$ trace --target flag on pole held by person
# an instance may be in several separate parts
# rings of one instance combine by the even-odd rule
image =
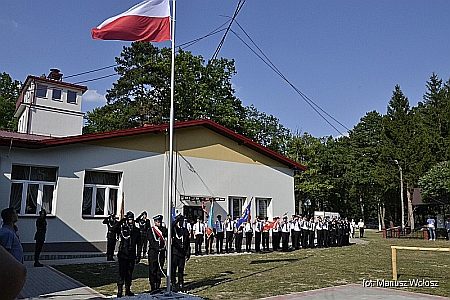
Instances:
[[[208,217],[206,229],[206,232],[208,236],[212,234],[214,226],[213,214],[214,210],[214,201],[211,201],[211,205]]]
[[[243,213],[240,219],[237,220],[236,228],[237,227],[238,227],[243,223],[251,220],[251,205],[252,201],[251,199],[247,206],[243,212]]]
[[[97,27],[92,29],[92,39],[109,40],[138,41],[151,42],[158,42],[170,40],[170,11],[169,0],[146,0],[134,6],[125,12],[106,20]]]

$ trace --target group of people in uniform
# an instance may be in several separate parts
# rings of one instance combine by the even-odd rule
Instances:
[[[163,222],[163,215],[157,215],[153,217],[153,226],[151,225],[146,212],[141,213],[136,219],[132,212],[127,212],[125,216],[120,221],[113,215],[109,216],[102,222],[108,226],[107,239],[107,261],[114,261],[114,251],[116,246],[116,242],[119,241],[117,256],[119,266],[118,287],[117,297],[122,297],[124,294],[123,286],[125,285],[125,296],[132,296],[135,294],[131,290],[132,280],[132,276],[135,264],[139,263],[142,258],[148,257],[149,278],[150,288],[151,292],[156,292],[160,290],[166,256],[168,232],[167,228]],[[172,223],[173,228],[172,233],[172,258],[171,281],[173,286],[178,290],[184,290],[184,269],[186,261],[189,260],[191,254],[189,231],[186,229],[184,217],[179,214]]]
[[[272,221],[267,218],[260,217],[253,221],[240,222],[238,218],[232,219],[229,214],[224,222],[219,214],[212,229],[199,219],[192,225],[187,224],[187,228],[195,242],[195,255],[202,255],[202,245],[205,241],[205,250],[206,254],[213,254],[214,252],[212,245],[215,241],[215,253],[220,254],[220,253],[243,252],[243,240],[245,236],[245,251],[249,252],[253,251],[252,244],[255,252],[268,251],[289,251],[304,248],[344,246],[349,245],[349,240],[352,234],[352,224],[345,218],[315,217],[309,218],[305,216],[293,215],[289,221],[287,216],[279,217],[274,217]],[[272,247],[270,247],[270,236],[272,236]],[[225,239],[225,249],[223,249],[223,243]]]
[[[267,218],[260,217],[253,221],[243,221],[238,218],[232,219],[229,214],[224,221],[219,214],[211,227],[198,218],[192,225],[182,215],[178,215],[172,223],[173,228],[171,240],[172,250],[171,282],[175,290],[184,290],[184,268],[191,255],[190,241],[194,240],[195,246],[194,255],[203,255],[203,246],[206,254],[218,254],[235,252],[239,253],[243,252],[243,240],[245,236],[245,252],[253,252],[252,244],[255,252],[268,251],[290,251],[305,248],[344,246],[349,245],[349,239],[352,234],[352,225],[347,219],[314,217],[310,218],[305,216],[293,215],[289,221],[287,216],[279,217],[274,217],[272,221]],[[132,212],[128,212],[120,221],[113,215],[108,216],[103,222],[108,227],[107,238],[107,261],[114,261],[114,252],[117,240],[119,243],[117,255],[119,265],[118,288],[117,296],[122,297],[124,293],[123,287],[125,286],[125,296],[135,295],[131,292],[132,276],[135,264],[139,263],[142,258],[148,258],[149,280],[151,293],[160,290],[166,256],[168,231],[161,215],[153,216],[153,226],[147,217],[147,213],[143,212],[136,219]],[[272,244],[270,248],[270,235]]]

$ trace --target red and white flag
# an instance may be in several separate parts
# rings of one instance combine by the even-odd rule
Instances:
[[[170,40],[170,13],[169,0],[146,0],[136,5],[125,12],[110,18],[105,21],[97,27],[92,29],[92,39],[111,40],[140,41],[151,42],[158,42]]]

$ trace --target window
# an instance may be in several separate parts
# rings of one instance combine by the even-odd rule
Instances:
[[[256,205],[257,210],[256,212],[257,216],[258,216],[263,218],[268,217],[268,211],[271,199],[269,198],[256,198]]]
[[[11,178],[10,206],[15,208],[19,215],[38,215],[41,208],[45,209],[48,214],[54,214],[55,208],[55,197],[57,173],[57,168],[55,167],[29,166],[21,165],[12,165]]]
[[[58,89],[54,88],[52,94],[52,99],[58,101],[62,100],[61,99],[62,90],[60,89]]]
[[[42,98],[46,98],[47,96],[47,87],[46,85],[38,84],[37,83],[36,92],[36,97]]]
[[[77,93],[73,91],[68,90],[67,93],[67,103],[76,104],[77,97]]]
[[[85,171],[84,188],[83,194],[82,215],[88,217],[104,216],[117,213],[117,207],[119,186],[121,178],[121,173],[113,172],[89,171]]]
[[[232,219],[235,219],[237,217],[241,217],[244,204],[246,198],[244,197],[238,197],[230,196],[229,199],[229,214],[231,215]]]

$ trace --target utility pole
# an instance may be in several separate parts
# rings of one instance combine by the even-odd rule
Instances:
[[[400,192],[401,210],[401,228],[403,232],[405,222],[404,221],[404,209],[403,192],[403,183],[402,170],[401,166],[398,161],[399,160],[394,160],[394,162],[398,165],[400,176]]]

